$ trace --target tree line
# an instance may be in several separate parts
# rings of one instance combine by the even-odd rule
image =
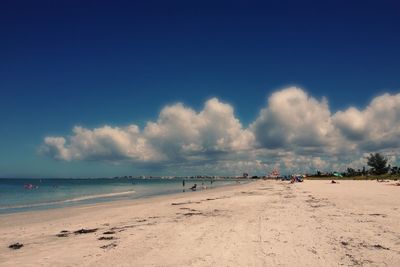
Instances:
[[[388,159],[383,155],[379,153],[371,153],[367,158],[367,165],[371,168],[366,169],[365,165],[362,169],[347,168],[347,171],[340,174],[342,176],[351,177],[356,176],[379,175],[389,174],[392,175],[396,175],[400,174],[400,168],[397,166],[392,166],[388,163]],[[316,176],[324,176],[318,170]],[[331,173],[332,176],[338,173]]]

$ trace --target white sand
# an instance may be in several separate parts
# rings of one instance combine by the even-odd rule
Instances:
[[[166,196],[134,201],[127,201],[0,216],[0,266],[195,266],[400,266],[400,187],[374,181],[343,181],[338,184],[331,184],[327,181],[307,181],[297,184],[272,181],[259,181],[249,184],[222,188],[194,193]],[[65,237],[55,236],[62,230],[74,231],[83,228],[99,228],[97,232],[77,235],[71,233]],[[20,250],[12,250],[7,247],[16,241],[25,244]],[[114,236],[116,240],[97,240],[103,236]],[[101,234],[114,228],[115,234],[107,235]]]

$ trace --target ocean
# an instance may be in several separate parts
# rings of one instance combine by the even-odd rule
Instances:
[[[3,179],[0,179],[0,214],[26,211],[47,209],[94,203],[127,199],[134,199],[167,194],[177,193],[191,193],[190,187],[197,183],[197,191],[203,190],[202,184],[208,188],[213,188],[233,184],[237,181],[233,179],[216,180],[206,179],[185,179],[185,192],[182,183],[183,179],[159,179],[155,178],[149,179],[110,179],[106,178],[98,179]]]

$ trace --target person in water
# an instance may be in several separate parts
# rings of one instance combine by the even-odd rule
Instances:
[[[193,191],[196,191],[197,185],[198,184],[194,184],[190,189]]]

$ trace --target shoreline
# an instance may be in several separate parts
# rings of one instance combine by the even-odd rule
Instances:
[[[128,265],[145,266],[290,266],[327,266],[350,265],[378,266],[382,265],[395,266],[400,264],[400,226],[400,211],[397,207],[400,200],[399,187],[372,181],[342,181],[338,184],[330,184],[325,180],[291,184],[280,181],[259,180],[251,183],[225,186],[203,191],[165,195],[129,200],[119,200],[103,203],[0,215],[0,266],[32,265],[55,266],[124,266]],[[22,248],[14,250],[7,247],[18,242],[24,244]]]
[[[222,192],[229,188],[238,187],[242,187],[250,184],[256,181],[249,181],[249,182],[237,184],[229,184],[212,188],[208,188],[204,190],[190,191],[186,188],[186,192],[173,193],[169,193],[156,195],[148,195],[137,198],[127,199],[111,199],[107,201],[104,201],[92,203],[87,203],[70,206],[64,206],[45,209],[40,209],[29,211],[21,211],[9,213],[0,213],[0,225],[2,225],[4,217],[7,217],[8,221],[12,216],[19,217],[33,217],[47,215],[55,215],[62,212],[71,213],[79,212],[79,210],[83,210],[88,211],[96,209],[101,207],[106,209],[118,207],[126,205],[145,204],[149,204],[153,202],[166,201],[173,199],[179,199],[188,197],[192,194],[194,195],[209,192]]]
[[[20,204],[0,206],[0,216],[10,214],[25,212],[57,209],[71,207],[81,206],[127,200],[129,201],[139,199],[167,195],[197,192],[205,190],[212,190],[221,187],[236,185],[233,180],[229,180],[232,184],[218,184],[218,182],[211,186],[206,187],[206,189],[198,187],[196,191],[191,191],[190,187],[182,188],[176,187],[176,189],[171,189],[166,191],[154,192],[149,192],[145,194],[133,188],[126,189],[127,191],[93,194],[78,196],[66,199],[58,200],[47,202],[41,202],[30,204]],[[245,183],[253,182],[251,180],[242,181],[240,182]],[[190,181],[193,182],[202,182],[201,180]],[[26,180],[25,178],[20,180]],[[186,192],[183,191],[184,188]]]

